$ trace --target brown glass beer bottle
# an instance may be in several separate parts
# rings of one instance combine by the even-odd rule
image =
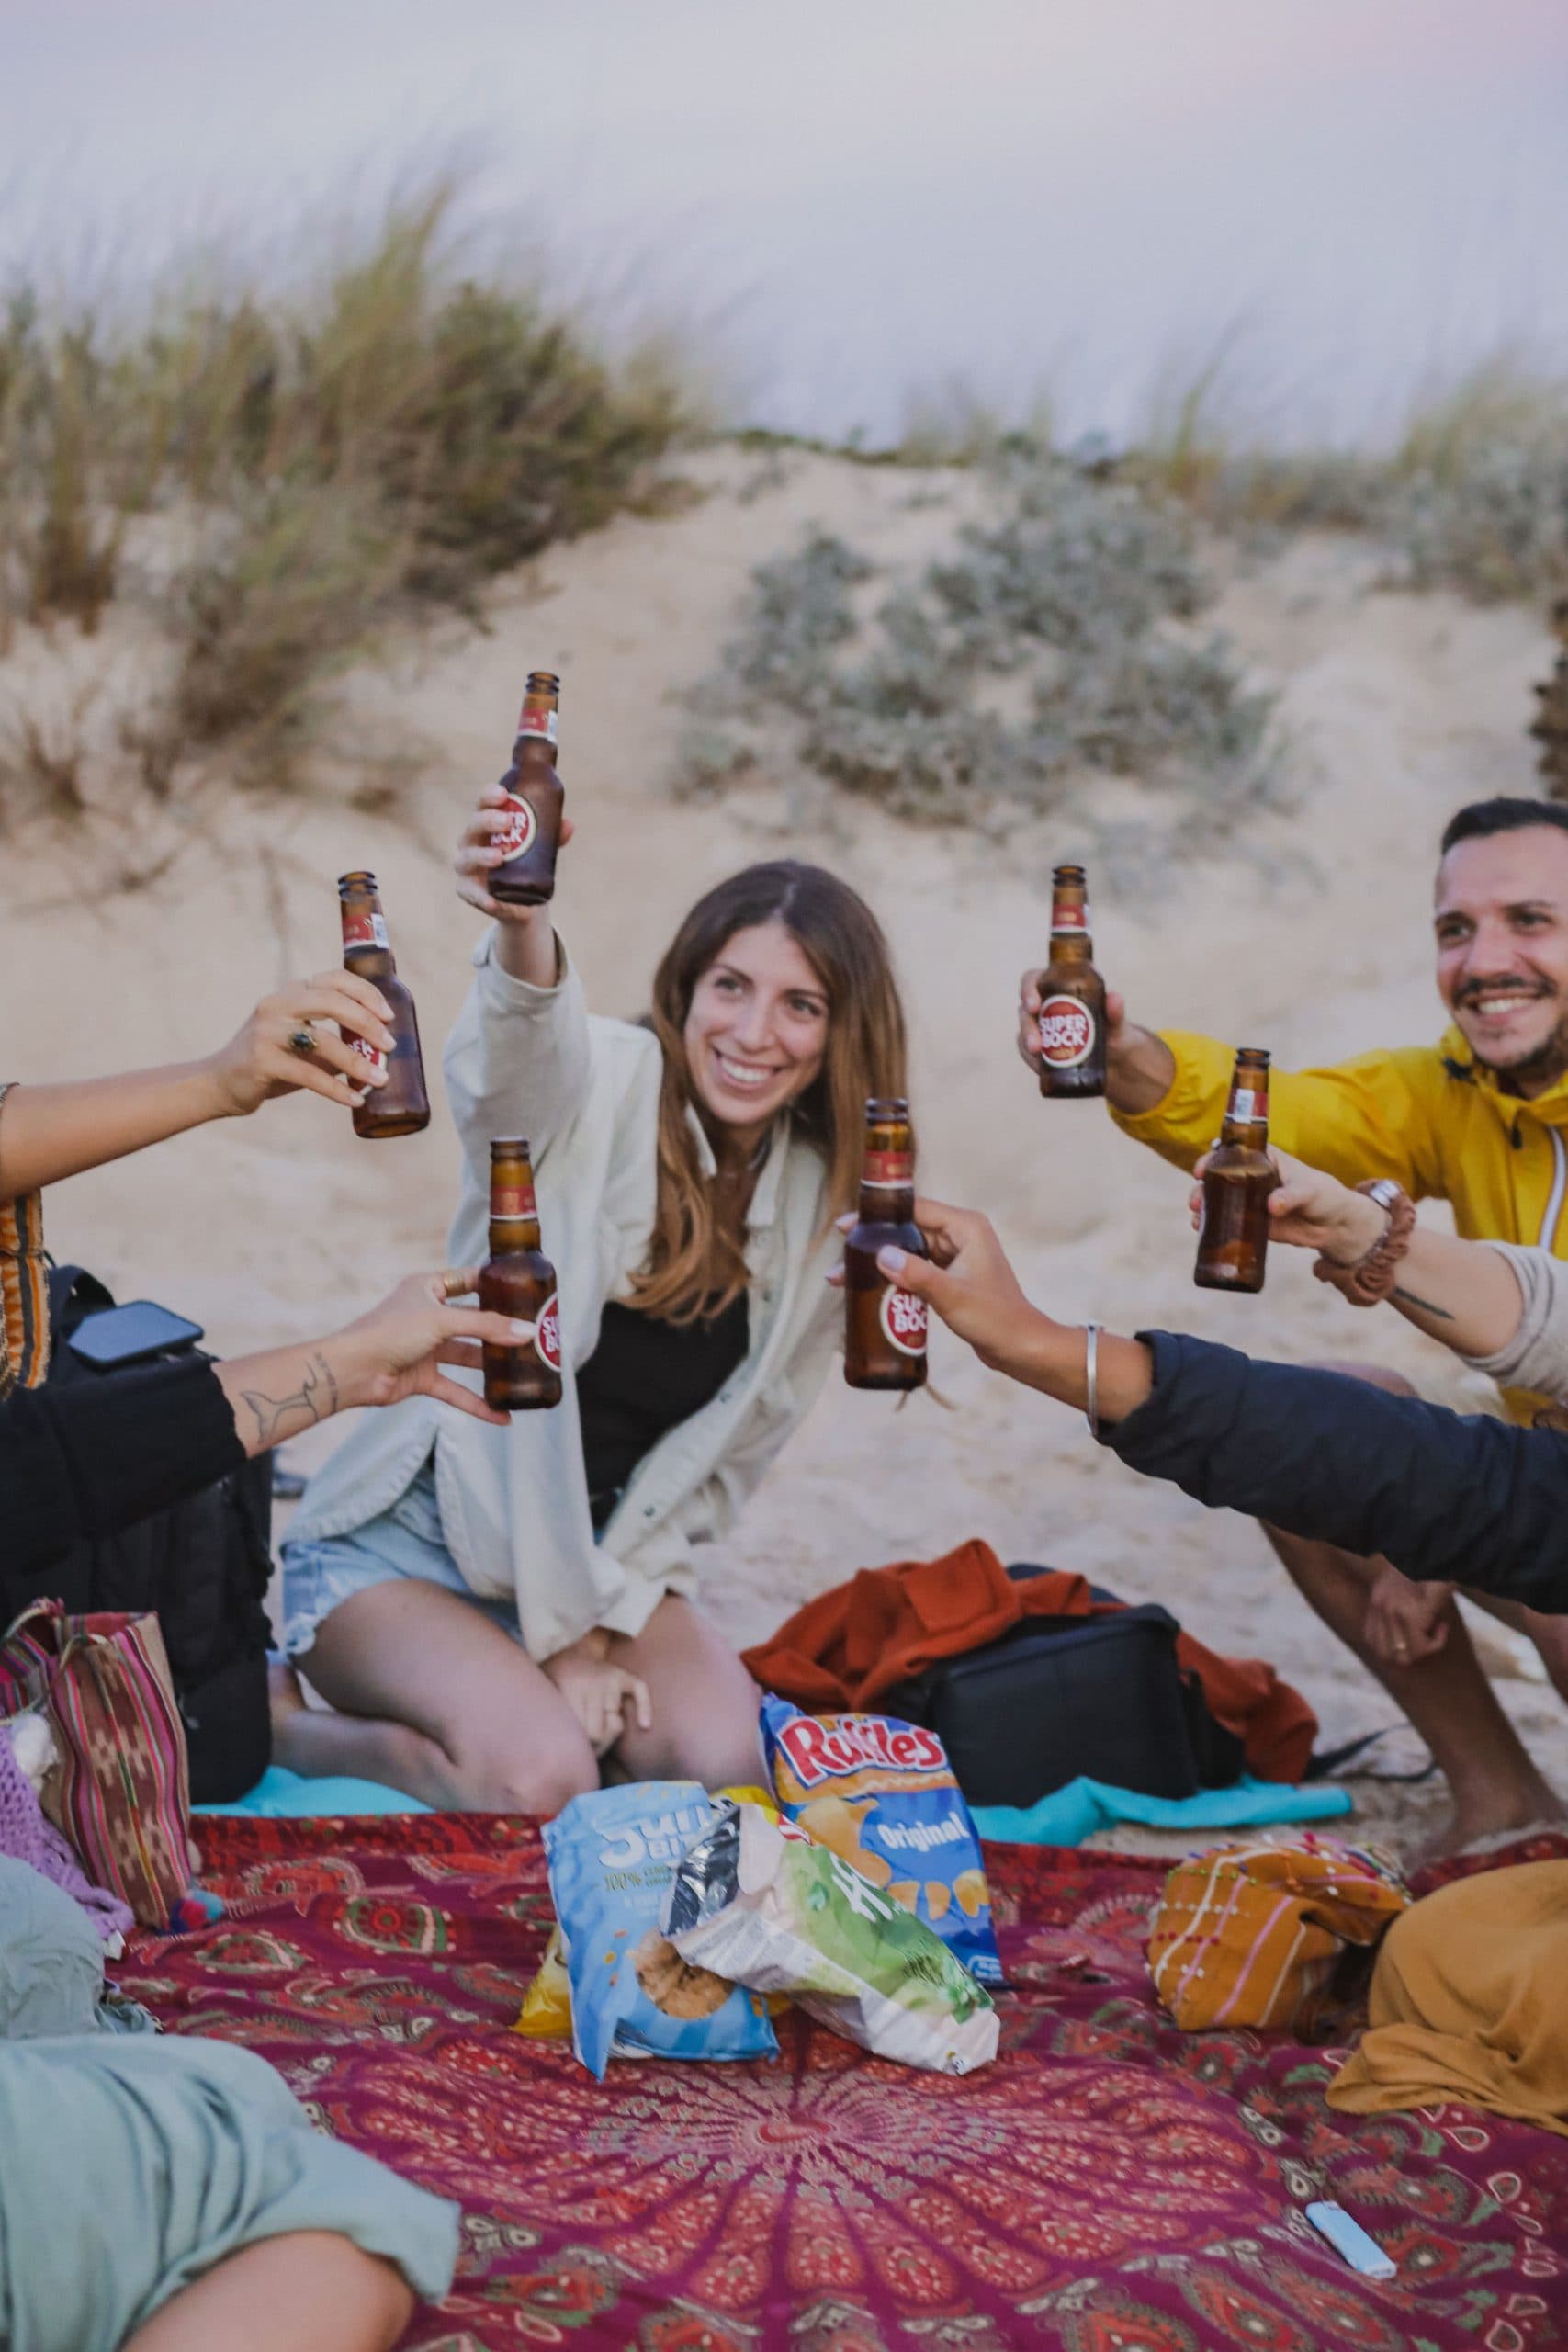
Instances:
[[[556,673],[537,670],[529,674],[510,768],[501,780],[510,821],[506,831],[494,836],[493,846],[505,852],[505,862],[491,871],[487,888],[495,899],[507,904],[533,905],[547,902],[553,897],[564,792],[555,763],[558,731],[559,679]]]
[[[1105,986],[1093,963],[1085,871],[1079,865],[1058,865],[1055,869],[1050,959],[1040,979],[1041,1094],[1049,1100],[1103,1096],[1106,1080]]]
[[[1269,1229],[1268,1199],[1280,1181],[1267,1153],[1269,1052],[1258,1048],[1238,1049],[1220,1143],[1210,1156],[1202,1181],[1202,1207],[1194,1277],[1197,1286],[1256,1294],[1264,1288]]]
[[[866,1142],[857,1217],[844,1242],[844,1274],[846,1306],[845,1379],[852,1387],[907,1391],[926,1384],[927,1311],[925,1302],[896,1288],[875,1264],[877,1250],[892,1243],[922,1259],[930,1253],[914,1218],[913,1142],[908,1103],[903,1098],[872,1098],[866,1103]]]
[[[387,1069],[386,1085],[371,1089],[353,1114],[354,1132],[363,1139],[388,1139],[420,1132],[429,1125],[430,1107],[423,1070],[414,1004],[408,988],[398,978],[374,874],[358,869],[339,877],[344,964],[348,970],[373,983],[391,1008],[392,1051],[388,1057],[346,1029],[341,1031],[344,1041],[374,1069]]]
[[[481,1346],[485,1400],[494,1408],[509,1412],[557,1406],[562,1398],[560,1331],[556,1272],[543,1253],[529,1144],[524,1139],[499,1139],[491,1143],[490,1255],[479,1276],[479,1307],[535,1322],[535,1340],[514,1347]]]

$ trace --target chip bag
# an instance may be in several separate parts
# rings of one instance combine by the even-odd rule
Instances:
[[[786,1816],[930,1927],[980,1982],[998,1985],[1003,1981],[977,1833],[940,1739],[929,1730],[871,1713],[813,1717],[770,1695],[761,1703],[762,1734],[778,1804]]]
[[[570,1985],[565,1960],[562,1935],[558,1924],[552,1928],[542,1961],[525,1995],[521,2009],[512,2030],[528,2038],[566,2040],[571,2033]]]
[[[763,2005],[754,1995],[681,1959],[660,1928],[660,1911],[675,1864],[684,1848],[709,1825],[715,1810],[700,1784],[689,1781],[632,1783],[578,1794],[542,1829],[551,1888],[570,1977],[572,2040],[578,2056],[601,2081],[611,2056],[749,2059],[776,2054],[776,2038]]]
[[[763,1993],[786,1994],[816,2019],[877,2054],[933,2071],[962,2075],[987,2063],[997,2054],[1000,2023],[990,1996],[929,1928],[867,1882],[834,1851],[749,1804],[726,1804],[682,1855],[665,1900],[664,1923],[672,1946],[682,1960]]]

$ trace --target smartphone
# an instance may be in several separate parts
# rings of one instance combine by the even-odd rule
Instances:
[[[152,1302],[142,1300],[102,1310],[89,1316],[68,1337],[67,1343],[75,1357],[97,1370],[122,1368],[166,1351],[194,1345],[204,1337],[203,1328]]]

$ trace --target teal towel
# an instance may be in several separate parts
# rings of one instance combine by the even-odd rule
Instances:
[[[274,1764],[243,1797],[229,1804],[196,1806],[194,1812],[270,1818],[309,1818],[346,1815],[377,1815],[425,1813],[432,1810],[422,1802],[385,1785],[350,1777],[303,1778]]]
[[[1026,1808],[979,1805],[972,1809],[981,1837],[994,1841],[1076,1847],[1093,1832],[1124,1821],[1164,1829],[1228,1827],[1267,1823],[1322,1820],[1351,1812],[1354,1804],[1348,1790],[1321,1784],[1306,1786],[1264,1781],[1247,1774],[1229,1787],[1204,1791],[1186,1799],[1160,1799],[1080,1776]]]

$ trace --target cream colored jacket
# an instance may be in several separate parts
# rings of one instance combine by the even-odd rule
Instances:
[[[665,1592],[694,1592],[696,1547],[719,1536],[807,1411],[840,1342],[841,1302],[824,1279],[840,1251],[836,1233],[824,1234],[826,1170],[819,1153],[780,1120],[749,1212],[750,1342],[747,1358],[706,1407],[668,1433],[640,1463],[597,1544],[591,1525],[574,1374],[596,1348],[602,1312],[645,1259],[654,1217],[660,1047],[648,1030],[590,1013],[572,968],[547,991],[513,978],[495,960],[493,930],[475,951],[476,978],[446,1046],[444,1072],[464,1153],[463,1190],[448,1239],[451,1263],[480,1263],[487,1253],[489,1144],[494,1136],[526,1136],[532,1142],[544,1246],[558,1274],[565,1396],[558,1409],[516,1414],[504,1430],[423,1397],[365,1417],[310,1483],[288,1534],[289,1548],[347,1532],[390,1509],[434,1450],[436,1489],[446,1539],[468,1585],[487,1598],[514,1594],[526,1650],[543,1661],[596,1626],[635,1634]],[[713,1172],[712,1149],[693,1113],[705,1168]]]

